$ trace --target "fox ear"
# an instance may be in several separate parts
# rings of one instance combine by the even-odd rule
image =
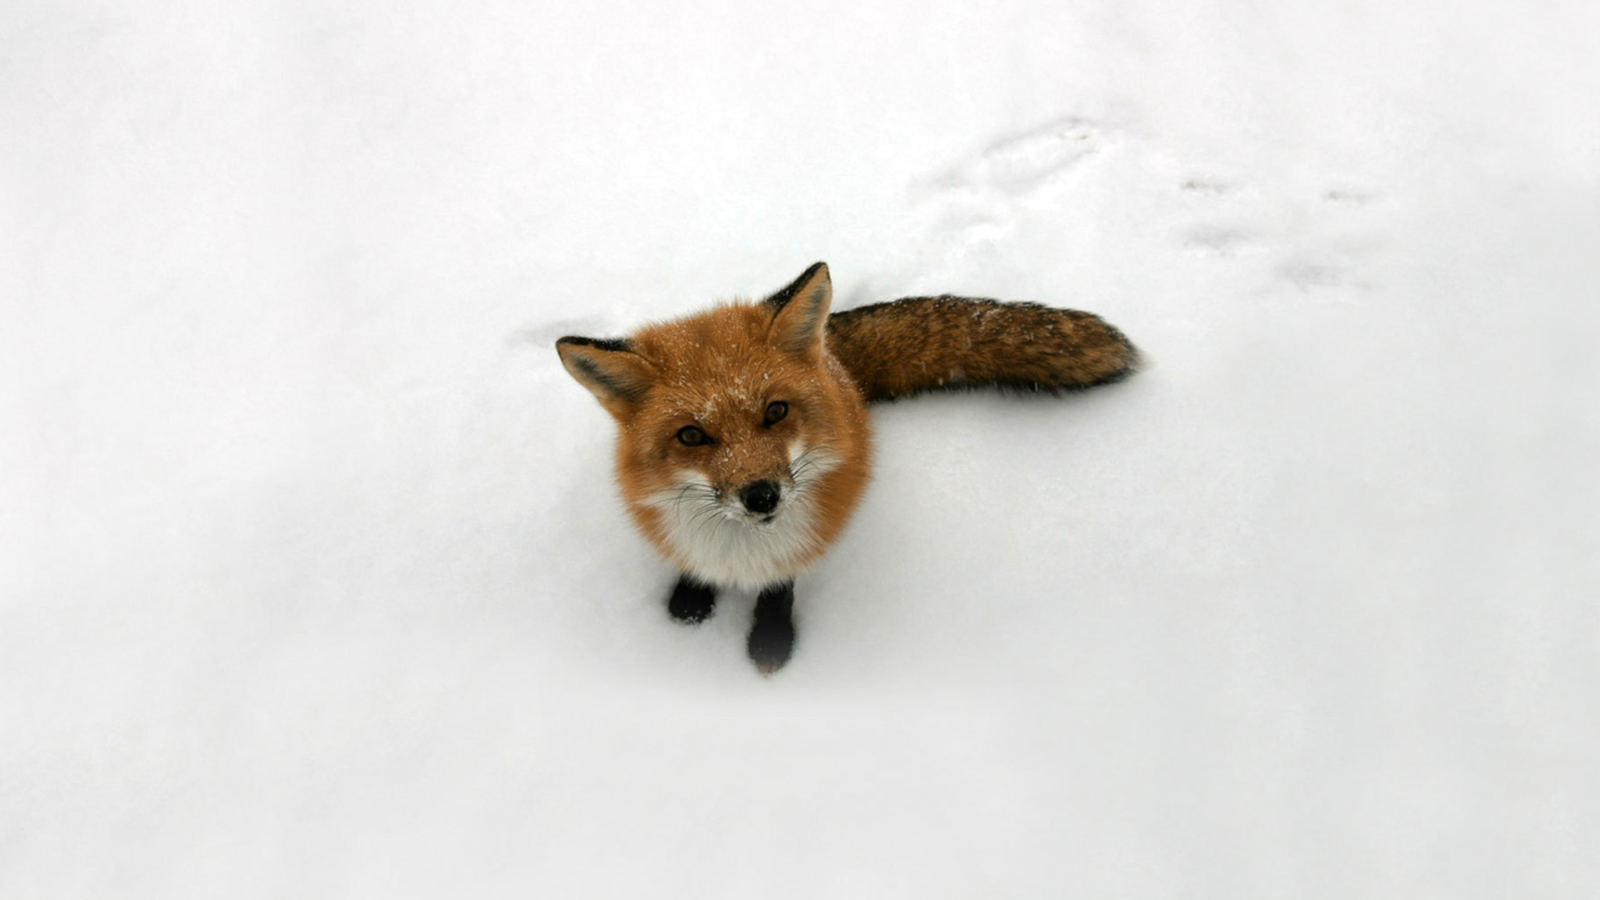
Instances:
[[[569,336],[558,339],[556,346],[564,366],[575,379],[590,391],[612,414],[620,414],[627,406],[641,398],[654,381],[654,372],[648,362],[633,352],[626,340],[600,340]]]
[[[831,281],[826,263],[818,262],[810,267],[788,286],[763,302],[774,308],[774,317],[768,335],[768,342],[785,351],[810,356],[820,353],[824,330],[831,302]]]

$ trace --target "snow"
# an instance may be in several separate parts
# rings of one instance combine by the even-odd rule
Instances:
[[[17,0],[0,11],[0,889],[1,897],[730,897],[1585,897],[1600,891],[1600,611],[1600,430],[1594,415],[1600,222],[1600,18],[1585,4],[1196,2],[679,4],[48,2]],[[742,656],[752,596],[729,596],[701,627],[676,626],[663,611],[672,575],[629,530],[610,483],[611,421],[558,364],[555,336],[610,336],[729,297],[775,291],[818,258],[830,263],[840,308],[917,293],[964,293],[1090,309],[1128,333],[1154,362],[1134,380],[1069,399],[933,396],[877,410],[878,476],[841,544],[798,583],[796,658],[766,680]]]

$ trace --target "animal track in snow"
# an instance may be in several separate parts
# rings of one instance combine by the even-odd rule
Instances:
[[[1303,292],[1333,287],[1361,285],[1362,257],[1384,243],[1372,233],[1374,222],[1362,211],[1383,198],[1374,192],[1350,186],[1322,187],[1284,185],[1282,192],[1206,174],[1194,174],[1177,182],[1177,197],[1188,210],[1187,223],[1180,219],[1172,233],[1174,241],[1188,253],[1219,258],[1267,255],[1266,266],[1271,278]]]
[[[1085,164],[1119,142],[1119,135],[1086,118],[1069,116],[1052,119],[1036,127],[991,141],[986,146],[911,185],[915,223],[906,230],[920,234],[916,280],[936,280],[941,273],[969,267],[974,261],[1004,257],[1023,229],[1037,229],[1040,215],[1050,219],[1062,194],[1083,183]]]
[[[1331,189],[1323,192],[1322,199],[1326,202],[1349,207],[1363,207],[1373,203],[1381,198],[1371,193],[1355,189]]]
[[[1220,196],[1234,192],[1235,187],[1228,182],[1204,177],[1187,178],[1180,186],[1180,190],[1190,193],[1212,196]]]
[[[943,190],[993,190],[1014,197],[1030,194],[1062,183],[1086,160],[1102,152],[1110,142],[1106,131],[1091,121],[1074,116],[1056,120],[1016,136],[994,142],[969,161],[953,168],[931,181],[931,187]]]
[[[1309,291],[1314,289],[1340,286],[1347,281],[1346,274],[1342,268],[1321,262],[1298,259],[1294,259],[1278,265],[1275,269],[1276,275],[1302,291]]]
[[[1213,224],[1201,224],[1188,229],[1183,236],[1183,245],[1190,250],[1210,255],[1232,256],[1261,251],[1261,247],[1254,232],[1247,228]]]
[[[1188,252],[1215,257],[1232,257],[1264,251],[1260,223],[1266,217],[1259,194],[1231,180],[1207,175],[1196,175],[1184,179],[1177,186],[1180,193],[1175,199],[1192,214],[1186,224],[1179,224],[1174,231],[1180,246]]]

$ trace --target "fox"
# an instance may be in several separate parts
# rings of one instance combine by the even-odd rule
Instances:
[[[1121,332],[1092,313],[1035,304],[949,295],[909,297],[833,313],[830,269],[818,261],[784,288],[760,301],[734,299],[678,319],[647,325],[625,338],[560,337],[555,344],[564,369],[616,420],[616,484],[632,524],[679,575],[665,603],[672,619],[692,625],[712,616],[718,594],[731,589],[758,594],[745,650],[761,675],[772,675],[791,659],[797,639],[793,616],[795,579],[834,544],[860,501],[872,470],[871,406],[930,392],[988,388],[1051,395],[1119,382],[1137,371],[1141,354]]]

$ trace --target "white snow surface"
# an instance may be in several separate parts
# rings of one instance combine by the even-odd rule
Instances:
[[[1600,14],[1582,2],[872,2],[203,2],[12,0],[0,8],[0,897],[60,897],[1158,897],[1253,898],[1593,897],[1600,893],[1600,362]],[[629,529],[611,481],[612,422],[557,363],[556,336],[613,336],[725,297],[774,291],[819,258],[831,264],[838,308],[918,293],[954,292],[1091,309],[1126,331],[1153,361],[1132,381],[1061,400],[938,395],[879,409],[877,476],[844,539],[798,583],[799,648],[787,669],[762,679],[743,655],[752,597],[735,593],[700,627],[673,624],[663,606],[673,575]]]

